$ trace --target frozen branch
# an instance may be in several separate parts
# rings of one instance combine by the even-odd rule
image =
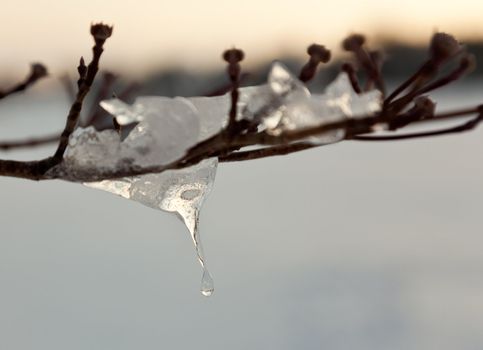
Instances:
[[[99,68],[99,62],[103,49],[104,42],[112,35],[112,27],[102,24],[95,24],[91,26],[91,34],[95,40],[95,44],[93,48],[93,56],[92,60],[86,68],[83,57],[80,59],[80,63],[78,67],[79,78],[78,83],[78,89],[74,103],[72,105],[66,120],[66,125],[60,137],[57,149],[53,156],[38,161],[26,162],[6,160],[0,160],[0,175],[7,176],[11,176],[37,180],[46,179],[45,173],[50,169],[62,162],[63,156],[68,143],[69,137],[72,133],[77,125],[84,100],[90,89]],[[34,67],[30,75],[25,82],[11,91],[19,91],[27,87],[41,77],[46,75],[45,68]],[[37,140],[27,142],[35,144],[42,143]],[[47,142],[51,140],[50,136],[48,141],[43,140],[43,143]],[[20,145],[17,142],[16,146]]]
[[[308,48],[309,59],[296,76],[278,62],[273,63],[266,84],[241,88],[243,52],[235,48],[224,53],[230,85],[219,90],[211,97],[139,97],[132,106],[116,98],[107,101],[115,76],[106,74],[88,117],[81,121],[81,111],[98,71],[104,43],[112,35],[112,27],[102,24],[91,25],[91,33],[95,42],[92,59],[88,66],[81,57],[78,69],[77,91],[72,93],[73,101],[62,133],[38,138],[0,143],[0,149],[26,148],[53,142],[59,143],[53,156],[37,161],[0,160],[0,175],[36,180],[60,179],[79,183],[116,194],[153,208],[177,214],[183,221],[190,233],[203,271],[201,289],[202,295],[209,296],[214,292],[213,280],[206,266],[198,230],[199,211],[214,182],[218,163],[250,160],[285,155],[346,140],[365,141],[392,141],[453,134],[471,131],[483,121],[483,105],[436,114],[435,103],[425,95],[460,78],[473,67],[473,58],[450,35],[439,33],[434,35],[430,44],[429,57],[419,69],[384,99],[386,85],[381,72],[383,54],[366,48],[364,36],[353,34],[343,42],[344,49],[353,53],[355,62],[344,64],[338,77],[326,89],[324,94],[311,94],[305,84],[315,77],[319,64],[328,62],[331,53],[324,47],[315,43]],[[408,126],[451,119],[467,118],[457,126],[421,132],[398,134]],[[44,66],[34,65],[31,73],[24,82],[0,94],[0,98],[25,89],[46,74]],[[458,67],[441,77],[437,75],[444,64],[458,60]],[[107,111],[112,115],[112,126],[105,129],[102,124]],[[365,75],[365,85],[362,89],[356,72],[359,67]],[[132,86],[123,93],[132,92]],[[98,108],[99,102],[106,112]],[[378,134],[382,129],[386,134]]]
[[[59,140],[57,150],[53,156],[39,161],[27,162],[0,160],[0,175],[39,180],[58,178],[66,178],[72,181],[86,182],[129,177],[189,167],[214,156],[222,162],[242,161],[289,154],[324,145],[320,143],[307,142],[310,138],[319,137],[338,130],[344,133],[343,139],[367,141],[397,140],[441,135],[470,131],[481,122],[481,106],[438,114],[434,113],[434,104],[424,94],[446,85],[459,78],[473,66],[472,59],[451,36],[436,33],[431,42],[428,59],[416,73],[398,87],[385,99],[380,112],[372,115],[360,115],[349,118],[336,118],[332,121],[273,132],[259,127],[265,113],[271,113],[266,108],[257,114],[254,120],[239,119],[240,96],[239,88],[241,73],[240,63],[244,55],[241,50],[232,49],[225,52],[223,58],[228,64],[227,71],[231,82],[230,101],[226,111],[227,125],[215,134],[196,143],[187,150],[184,156],[164,164],[127,164],[122,167],[89,172],[81,172],[75,175],[48,171],[63,162],[63,158],[71,136],[79,122],[80,114],[84,100],[90,89],[97,73],[104,43],[112,33],[112,28],[102,24],[92,25],[91,33],[95,41],[92,60],[87,67],[82,58],[78,68],[79,75],[78,90],[66,121],[66,125],[61,135],[49,135],[41,138],[0,143],[0,149],[6,150],[14,148],[35,146]],[[373,81],[378,89],[383,90],[385,85],[380,72],[381,59],[379,54],[366,49],[364,36],[353,34],[343,42],[343,47],[347,50],[353,52],[356,64],[364,69],[368,81]],[[477,116],[455,127],[421,133],[386,135],[370,135],[376,130],[384,129],[396,131],[413,124],[423,122],[437,122],[443,119],[466,117],[473,115]],[[320,62],[326,63],[330,58],[330,52],[321,45],[313,44],[308,48],[309,60],[300,70],[299,81],[306,82],[313,78]],[[347,63],[342,66],[342,71],[346,72],[351,85],[356,94],[362,94],[353,64]],[[442,65],[458,56],[462,57],[457,69],[438,79],[436,73]],[[96,100],[105,98],[115,78],[107,75]],[[100,112],[94,107],[86,125],[100,118]],[[405,95],[395,99],[410,87],[414,87]],[[116,130],[122,126],[114,119]],[[28,78],[28,86],[34,79]],[[244,150],[247,146],[255,149]]]

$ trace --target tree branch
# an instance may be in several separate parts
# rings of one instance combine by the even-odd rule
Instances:
[[[58,147],[52,159],[53,165],[57,165],[62,161],[63,155],[68,144],[68,140],[77,125],[82,107],[83,102],[91,87],[99,68],[99,61],[103,51],[103,46],[105,42],[112,34],[112,27],[110,27],[101,23],[102,24],[96,24],[91,26],[91,34],[94,38],[95,42],[93,49],[93,56],[92,60],[86,68],[82,57],[78,69],[80,77],[78,83],[78,91],[74,102],[71,107],[64,130],[61,135]]]
[[[29,87],[42,78],[47,76],[48,74],[47,70],[45,66],[39,63],[33,63],[31,67],[29,75],[26,77],[24,81],[18,84],[6,91],[0,91],[0,100],[12,94],[26,90]]]
[[[323,146],[315,144],[306,143],[300,142],[302,143],[294,143],[286,145],[281,145],[263,148],[254,150],[234,152],[227,155],[219,156],[218,158],[220,162],[230,162],[251,160],[275,156],[287,155],[288,154],[316,147]]]
[[[78,88],[56,151],[53,156],[38,161],[26,162],[7,160],[0,160],[0,175],[39,180],[59,178],[80,182],[87,182],[141,175],[188,167],[208,158],[217,157],[222,162],[241,161],[288,154],[316,147],[323,146],[308,142],[308,138],[325,134],[331,131],[340,130],[345,132],[345,139],[371,141],[394,140],[434,136],[469,131],[476,127],[483,119],[483,107],[479,106],[434,115],[434,104],[429,98],[416,96],[457,80],[468,68],[471,62],[463,57],[459,69],[432,83],[428,79],[412,78],[388,98],[377,115],[348,118],[343,116],[337,121],[294,130],[286,130],[277,135],[258,130],[258,126],[237,119],[238,90],[240,75],[240,63],[244,54],[236,49],[225,51],[224,58],[228,63],[228,71],[231,83],[231,103],[228,115],[228,126],[215,135],[199,143],[188,149],[185,156],[169,164],[142,167],[131,165],[121,169],[78,172],[69,175],[63,172],[61,163],[71,135],[78,123],[83,102],[91,87],[97,72],[104,42],[112,33],[112,27],[97,23],[90,28],[95,41],[92,61],[86,67],[82,58],[78,69],[79,75]],[[392,130],[399,130],[408,125],[421,122],[437,122],[444,119],[465,117],[478,113],[478,116],[455,127],[432,131],[400,135],[374,136],[366,135],[373,132],[381,125]],[[380,75],[380,65],[374,55],[370,55],[362,49],[363,37],[352,36],[351,40],[345,42],[346,48],[355,53],[363,63],[368,74],[380,89],[384,90],[384,83]],[[329,54],[323,47],[312,45],[309,51],[310,61],[301,69],[300,78],[307,81],[314,76],[317,62],[328,60]],[[0,143],[0,149],[7,149],[31,146],[55,141],[57,134],[37,139]],[[433,47],[431,62],[438,65],[442,62],[454,56],[454,51],[443,53]],[[353,67],[346,66],[345,70],[351,72],[351,83],[360,90]],[[392,96],[397,97],[407,87],[413,85],[413,90],[397,100],[391,101]],[[426,87],[414,81],[418,80],[430,83]],[[244,151],[239,149],[254,146],[259,148]],[[416,73],[416,77],[423,73]],[[422,75],[429,76],[427,72]],[[408,107],[412,103],[412,108]]]
[[[112,34],[112,27],[102,24],[95,24],[91,26],[91,34],[95,40],[95,44],[93,48],[93,56],[92,60],[86,68],[82,57],[78,69],[79,74],[78,87],[78,91],[76,95],[76,99],[72,105],[69,112],[64,130],[61,135],[57,149],[53,156],[38,161],[26,162],[7,160],[0,160],[0,174],[6,176],[20,177],[30,179],[38,180],[51,178],[45,175],[48,170],[62,162],[64,152],[67,147],[69,138],[77,125],[84,100],[89,91],[98,70],[100,57],[103,51],[103,46],[105,42]]]
[[[55,134],[40,137],[23,140],[8,141],[4,142],[0,142],[0,150],[4,151],[8,151],[13,149],[28,148],[43,145],[54,143],[59,141],[60,137],[60,132]]]
[[[460,125],[439,130],[398,135],[371,136],[361,135],[352,137],[353,140],[362,141],[388,141],[403,140],[436,136],[440,136],[445,135],[470,131],[477,127],[479,123],[483,120],[483,114],[479,114],[478,116]]]

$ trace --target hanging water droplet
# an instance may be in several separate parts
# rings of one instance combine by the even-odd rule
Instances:
[[[205,267],[203,270],[203,274],[201,282],[201,286],[200,290],[201,294],[205,296],[205,297],[209,297],[213,294],[214,290],[214,282],[209,272]]]

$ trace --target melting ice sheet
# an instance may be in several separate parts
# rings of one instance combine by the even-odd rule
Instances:
[[[214,290],[213,280],[207,268],[199,233],[199,213],[204,200],[211,190],[215,177],[218,162],[216,158],[212,158],[190,167],[178,170],[171,170],[158,174],[151,174],[130,178],[125,178],[118,180],[105,180],[100,182],[86,183],[84,185],[94,188],[101,189],[138,202],[152,208],[176,214],[185,224],[189,231],[196,249],[197,257],[203,269],[201,285],[201,293],[206,296],[210,296]]]

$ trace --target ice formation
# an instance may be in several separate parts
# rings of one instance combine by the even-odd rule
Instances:
[[[164,165],[179,159],[184,155],[187,149],[199,141],[200,131],[200,120],[196,109],[192,103],[183,98],[150,97],[141,99],[143,103],[137,103],[131,107],[117,100],[104,102],[103,106],[111,112],[122,115],[119,119],[121,125],[137,122],[138,123],[123,141],[117,132],[113,130],[96,131],[93,127],[79,128],[71,135],[60,171],[64,171],[67,177],[70,173],[85,174],[113,172],[131,166],[145,167],[155,165]],[[133,114],[135,110],[141,114]],[[123,114],[129,112],[133,115]]]
[[[116,131],[110,130],[98,132],[91,127],[85,129],[79,128],[71,135],[63,162],[57,171],[70,180],[77,174],[100,174],[136,167],[165,165],[182,158],[190,147],[218,133],[226,124],[231,103],[230,94],[214,97],[173,98],[152,96],[138,97],[132,106],[117,99],[103,100],[100,105],[115,117],[120,126],[136,123],[124,140]],[[245,119],[258,124],[258,130],[277,135],[285,131],[316,126],[375,113],[381,108],[381,96],[378,90],[360,94],[355,93],[346,74],[342,73],[327,88],[324,94],[311,94],[302,82],[280,63],[276,62],[272,66],[266,84],[240,88],[237,120]],[[160,173],[85,183],[86,186],[104,190],[135,201],[156,209],[174,213],[183,220],[190,233],[196,249],[198,259],[203,269],[201,293],[209,297],[213,292],[213,281],[207,269],[198,229],[199,213],[204,200],[212,188],[217,168],[217,159],[205,159],[196,165],[178,170],[171,170]],[[338,142],[344,138],[344,130],[333,130],[318,136],[310,137],[305,141],[319,144]]]
[[[218,162],[215,158],[205,160],[194,166],[178,170],[170,170],[157,174],[149,174],[137,177],[125,178],[118,180],[106,180],[98,182],[85,183],[86,186],[104,190],[138,202],[152,208],[174,213],[182,220],[188,229],[196,249],[197,257],[203,269],[201,285],[201,293],[206,296],[210,296],[214,290],[213,280],[207,268],[198,228],[200,209],[214,182]]]
[[[145,165],[163,164],[181,157],[190,146],[218,132],[222,127],[224,120],[221,110],[216,114],[210,114],[215,110],[210,108],[205,97],[194,98],[192,102],[185,98],[141,97],[131,106],[116,99],[101,102],[102,107],[114,115],[120,125],[139,123],[121,143],[129,148],[131,144],[145,146],[147,137],[149,146],[145,154],[153,154],[150,159],[142,158]],[[214,290],[213,280],[207,268],[198,228],[199,214],[202,204],[212,187],[216,173],[218,159],[207,159],[193,166],[178,170],[171,170],[156,174],[150,174],[116,180],[107,180],[84,184],[90,187],[104,190],[138,202],[155,209],[175,213],[184,223],[188,229],[196,249],[197,257],[203,269],[201,285],[201,293],[206,296],[211,296]],[[171,149],[169,154],[178,153],[178,158],[173,159],[165,153],[156,160],[155,155],[158,148],[165,144],[164,136],[173,141],[167,143]],[[177,146],[176,139],[185,137],[184,142]],[[184,120],[182,110],[187,110],[189,114]],[[179,128],[187,128],[182,135],[178,132]],[[206,117],[210,115],[218,117],[218,119]],[[156,130],[163,129],[162,133]],[[204,120],[208,122],[199,123]]]
[[[272,95],[273,107],[262,120],[267,132],[277,135],[287,130],[294,130],[327,124],[351,118],[371,116],[380,110],[382,101],[381,92],[374,90],[366,93],[358,94],[354,91],[346,73],[342,73],[328,86],[323,94],[311,94],[304,84],[295,76],[286,69],[282,64],[275,62],[270,72],[268,82]],[[343,139],[345,132],[341,129],[327,132],[314,137],[310,137],[307,141],[317,144],[324,144],[337,142]]]

